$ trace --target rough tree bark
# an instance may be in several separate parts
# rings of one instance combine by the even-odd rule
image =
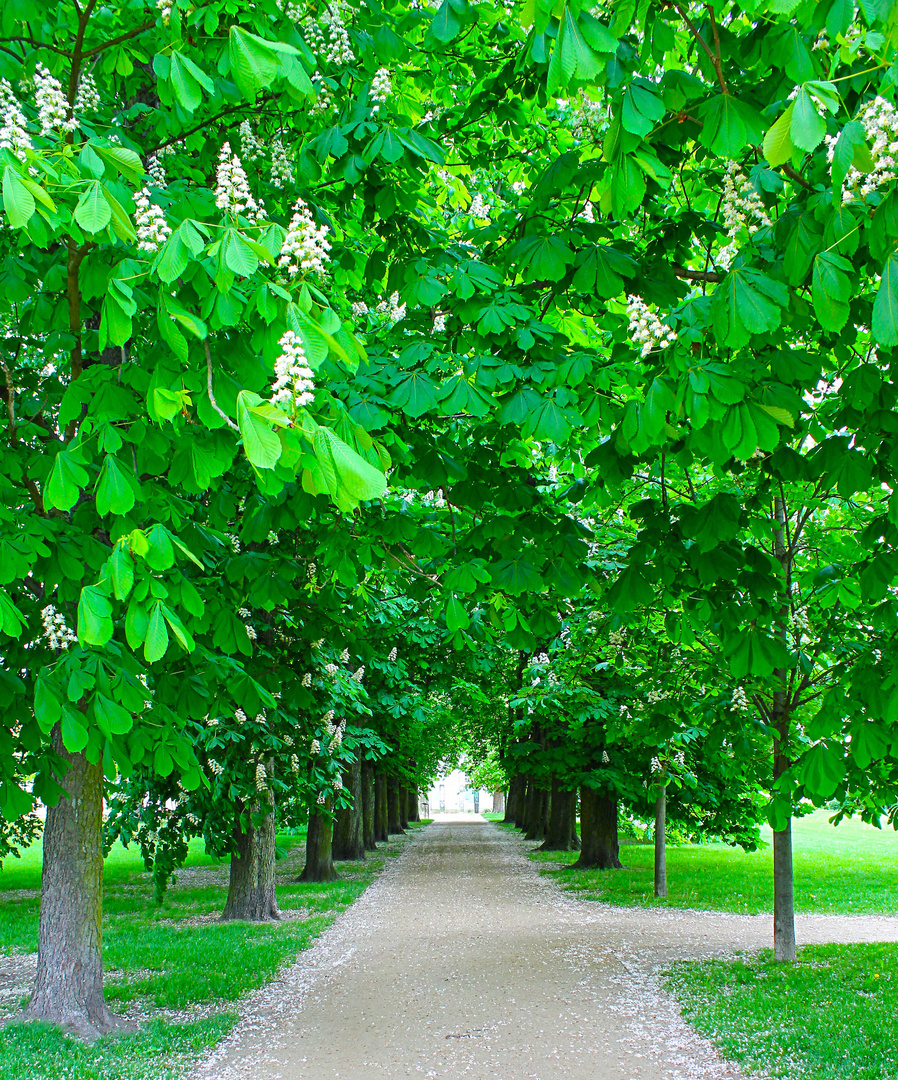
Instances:
[[[571,808],[576,804],[576,792],[564,790],[558,781],[553,779],[552,784],[549,821],[545,840],[538,850],[549,851],[564,851],[577,850],[572,846],[571,827]]]
[[[522,795],[526,782],[523,776],[515,775],[509,783],[505,809],[504,823],[516,823],[518,816],[518,805]]]
[[[363,822],[363,840],[366,850],[376,850],[375,831],[375,789],[374,768],[372,762],[363,762],[361,767],[362,773],[362,800]]]
[[[399,818],[402,831],[408,830],[409,822],[408,810],[409,802],[409,794],[408,789],[403,783],[399,782],[397,786],[398,788],[399,810]]]
[[[335,816],[332,846],[332,858],[337,861],[354,861],[366,859],[363,830],[362,775],[361,763],[356,761],[343,773],[343,783],[353,801],[350,807],[339,810]]]
[[[542,788],[534,788],[527,830],[525,840],[541,840],[545,838],[548,809],[549,792]]]
[[[405,831],[402,825],[400,799],[400,786],[397,778],[389,776],[386,777],[388,821],[388,833],[393,834],[401,834]]]
[[[493,793],[492,810],[492,814],[505,814],[505,806],[506,800],[504,791],[500,789],[496,789]]]
[[[794,918],[794,891],[791,817],[784,829],[773,833],[774,893],[774,959],[783,962],[793,962],[798,958]],[[788,748],[790,721],[786,690],[787,674],[785,669],[777,669],[773,672],[775,689],[773,697],[772,724],[774,729],[773,752],[773,772],[774,786],[789,767]],[[784,596],[788,598],[791,590],[791,552],[786,541],[786,513],[785,500],[778,496],[774,501],[774,554],[782,566]],[[777,634],[785,641],[787,635],[788,599],[783,605],[777,625]]]
[[[306,864],[298,880],[304,882],[331,882],[338,878],[332,855],[333,821],[328,813],[314,811],[310,813],[306,849]]]
[[[379,842],[385,842],[389,839],[388,816],[388,788],[386,775],[379,771],[375,772],[375,811],[374,818],[375,840]]]
[[[233,829],[234,851],[231,857],[228,896],[220,918],[222,922],[238,920],[260,922],[281,919],[276,897],[275,855],[276,831],[273,805],[258,828],[253,825],[248,813],[239,815]]]
[[[668,894],[667,881],[666,853],[666,815],[667,789],[666,785],[659,788],[655,809],[654,846],[654,896],[661,898],[666,898]]]
[[[102,925],[103,877],[102,825],[103,772],[101,763],[90,764],[84,754],[69,754],[64,748],[58,727],[53,732],[54,749],[70,764],[65,775],[57,778],[67,795],[48,809],[43,836],[43,860],[36,988],[25,1010],[27,1017],[50,1022],[87,1039],[130,1027],[110,1011],[103,996]]]
[[[409,822],[416,822],[420,821],[419,803],[419,795],[417,787],[412,787],[408,788],[408,818]]]
[[[515,814],[514,821],[515,827],[526,831],[527,816],[532,783],[525,776],[519,789],[519,793],[515,808]]]
[[[581,856],[573,865],[571,869],[620,869],[618,830],[618,810],[617,801],[594,789],[583,787],[581,791]]]

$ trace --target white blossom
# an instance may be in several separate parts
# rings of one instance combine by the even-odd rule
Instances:
[[[227,532],[226,537],[234,553],[237,554],[241,552],[241,544],[239,538],[234,534]]]
[[[295,774],[299,773],[300,765],[299,760],[296,754],[292,754],[290,758],[290,768],[292,773]]]
[[[255,134],[249,119],[244,119],[240,125],[239,131],[241,150],[243,159],[249,161],[256,161],[262,152],[262,146]]]
[[[583,141],[596,141],[602,136],[609,126],[608,113],[604,103],[591,101],[581,87],[578,93],[577,99],[571,106],[570,118],[572,135],[577,139]]]
[[[223,766],[219,762],[214,759],[209,758],[209,766],[210,770],[214,775],[218,776],[223,773]]]
[[[729,269],[737,251],[736,240],[745,229],[749,235],[762,226],[770,226],[771,222],[761,199],[749,180],[735,161],[728,161],[724,181],[722,208],[723,222],[726,228],[729,243],[719,251],[715,261],[724,269]]]
[[[226,141],[221,148],[216,173],[216,184],[215,199],[216,207],[234,215],[244,213],[252,218],[259,213],[259,207],[249,190],[248,179],[239,158],[231,152],[230,144]]]
[[[398,291],[390,295],[390,297],[379,302],[375,308],[376,314],[386,315],[390,324],[393,325],[404,319],[406,312],[406,304],[400,304]]]
[[[368,305],[363,301],[353,301],[351,305],[351,311],[354,318],[359,319],[367,315],[369,311]]]
[[[136,210],[135,217],[136,230],[138,239],[138,249],[150,253],[158,252],[171,234],[172,230],[166,221],[164,212],[161,207],[151,202],[149,190],[145,187],[136,193],[134,197]]]
[[[31,139],[26,129],[26,118],[8,80],[2,79],[0,83],[0,149],[8,149],[24,163],[26,150],[32,147]]]
[[[853,166],[849,169],[844,182],[844,198],[849,199],[859,194],[862,199],[898,175],[898,111],[893,103],[878,95],[863,105],[855,118],[863,124],[875,168],[865,176]],[[828,162],[832,163],[839,136],[825,136]]]
[[[442,314],[438,314],[434,316],[432,328],[434,333],[438,334],[445,332],[446,326],[446,315]]]
[[[395,662],[398,657],[398,650],[395,646],[391,651],[388,656],[388,660],[391,662]]]
[[[316,801],[318,805],[323,805],[326,800],[326,796],[322,791],[317,797]]]
[[[729,708],[730,712],[749,712],[749,704],[747,696],[743,687],[737,686],[733,692]]]
[[[311,688],[312,684],[312,674],[308,672],[303,675],[302,684],[303,688]]]
[[[74,107],[75,112],[81,113],[99,110],[101,102],[100,95],[92,73],[87,72],[80,77]]]
[[[301,341],[292,330],[288,330],[278,341],[282,351],[275,362],[275,370],[276,380],[272,387],[271,396],[272,402],[287,405],[291,411],[309,404],[314,400],[314,378],[306,358]]]
[[[372,114],[376,115],[379,113],[381,105],[385,102],[392,92],[392,82],[389,70],[385,68],[380,68],[375,74],[371,83],[368,97],[370,102],[372,102]]]
[[[336,792],[343,790],[343,785],[342,778],[338,775],[333,779],[332,784],[333,790]]]
[[[255,771],[255,785],[258,792],[265,792],[268,790],[267,783],[267,772],[264,763],[260,761],[257,763]]]
[[[364,665],[362,665],[352,674],[352,679],[358,683],[362,683],[363,679],[364,679],[365,669]]]
[[[77,644],[77,637],[67,624],[63,615],[51,603],[42,609],[41,616],[44,629],[43,635],[52,649],[60,651],[67,650],[71,644]]]
[[[245,712],[241,708],[237,708],[234,715],[236,720],[240,724],[246,723],[247,719]]]
[[[312,114],[323,114],[328,112],[335,108],[336,104],[333,97],[320,72],[316,71],[312,76],[311,80],[316,96],[315,100],[310,109]]]
[[[300,197],[294,207],[294,213],[287,232],[278,262],[279,266],[286,269],[288,276],[292,277],[301,271],[324,272],[324,265],[329,259],[328,252],[331,246],[327,238],[328,231],[326,226],[316,226],[309,208]]]
[[[270,179],[273,186],[279,188],[292,184],[294,179],[292,167],[283,144],[280,139],[275,139],[272,145],[272,159]]]
[[[310,749],[312,754],[316,755],[320,753],[320,743],[317,738],[312,740]]]
[[[349,663],[350,656],[348,648],[344,648],[340,655],[340,659],[342,663]]]
[[[662,322],[658,317],[640,297],[631,294],[628,298],[629,336],[633,342],[641,347],[641,355],[645,357],[654,350],[667,348],[676,340],[677,336],[674,330]]]
[[[64,131],[74,131],[77,127],[77,122],[74,117],[69,115],[69,107],[60,83],[43,64],[38,63],[35,74],[35,101],[38,108],[38,119],[41,135],[49,135],[55,128]]]
[[[173,0],[157,0],[156,6],[160,13],[162,23],[167,28],[170,24],[173,6]]]

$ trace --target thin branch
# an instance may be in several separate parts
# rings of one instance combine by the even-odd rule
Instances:
[[[813,185],[808,181],[789,164],[785,162],[782,167],[782,171],[791,179],[807,190],[811,191],[815,190]]]
[[[669,0],[670,4],[680,15],[693,35],[696,41],[706,54],[714,67],[724,93],[729,93],[721,71],[719,58],[714,54],[699,32],[696,26],[686,13],[683,7],[674,0]]]
[[[116,45],[139,35],[155,26],[155,20],[148,21],[134,29],[115,38],[85,51],[82,55],[87,58]]]
[[[723,280],[723,275],[717,272],[692,270],[688,268],[677,265],[672,265],[673,272],[677,276],[684,279],[704,282],[719,283]]]
[[[712,27],[712,31],[715,45],[715,52],[714,65],[723,93],[729,93],[722,72],[721,50],[718,26],[712,5],[706,3],[705,7],[709,14]]]
[[[72,58],[72,53],[52,44],[42,42],[29,37],[10,37],[6,38],[0,38],[0,42],[20,42],[30,44],[36,48],[44,48],[63,56],[71,60]],[[10,55],[16,55],[14,52]]]
[[[205,354],[207,363],[207,387],[210,403],[214,411],[225,420],[226,424],[233,430],[239,433],[240,429],[227,415],[219,406],[216,401],[213,390],[213,379],[211,353],[207,339],[204,343]]]

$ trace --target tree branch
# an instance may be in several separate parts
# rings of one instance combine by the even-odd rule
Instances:
[[[717,272],[713,271],[703,271],[693,270],[676,265],[672,265],[672,269],[676,276],[685,279],[704,282],[719,283],[723,280],[724,276]]]
[[[204,343],[205,354],[207,363],[207,387],[210,403],[214,411],[225,420],[228,427],[239,433],[240,429],[227,415],[219,406],[216,401],[213,390],[213,379],[211,353],[207,339]]]
[[[808,181],[789,164],[785,163],[782,167],[782,171],[791,179],[807,190],[814,190],[813,185]]]
[[[107,49],[139,35],[155,26],[155,20],[144,23],[136,28],[113,39],[87,50],[82,54],[84,58],[90,57]]]
[[[717,74],[723,93],[728,94],[728,89],[723,77],[719,57],[715,55],[702,37],[696,26],[681,5],[674,0],[667,0],[670,4],[680,15],[693,35],[696,41],[710,60]],[[717,36],[716,25],[714,23],[715,37]]]

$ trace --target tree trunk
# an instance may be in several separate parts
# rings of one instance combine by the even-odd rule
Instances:
[[[385,842],[389,840],[388,817],[388,786],[386,776],[379,771],[375,771],[375,809],[374,818],[375,838],[376,842]]]
[[[328,813],[314,811],[310,813],[306,849],[306,864],[298,880],[302,882],[330,882],[338,878],[332,855],[333,821]]]
[[[519,805],[523,795],[526,783],[525,777],[517,775],[512,778],[509,785],[505,811],[504,823],[511,823],[516,824],[520,813]]]
[[[275,857],[276,837],[275,818],[273,807],[259,827],[254,827],[247,813],[242,823],[238,818],[233,830],[234,850],[231,857],[228,895],[220,921],[240,920],[258,922],[280,919],[275,886]]]
[[[776,961],[793,962],[798,958],[794,918],[794,890],[791,823],[791,817],[782,831],[774,832],[773,839],[774,886],[774,957]],[[773,672],[775,689],[773,697],[773,771],[774,787],[789,767],[788,744],[790,721],[786,694],[787,674],[785,669],[777,669]],[[774,501],[775,528],[774,533],[774,552],[783,569],[783,595],[788,598],[791,591],[791,555],[786,543],[786,511],[784,499],[777,497]],[[782,607],[776,633],[787,644],[788,599]]]
[[[581,846],[577,823],[577,812],[578,794],[575,790],[572,794],[570,809],[571,850],[577,851],[581,850]]]
[[[654,848],[654,896],[661,898],[666,898],[668,894],[667,881],[666,853],[666,815],[667,789],[666,785],[659,789],[655,809]]]
[[[332,850],[333,859],[339,861],[355,861],[365,859],[365,851],[363,829],[362,787],[361,763],[356,761],[343,773],[343,783],[352,799],[352,805],[337,812],[334,823]]]
[[[362,762],[362,799],[363,821],[363,837],[364,847],[368,850],[376,850],[375,833],[375,791],[374,768],[370,762]]]
[[[496,789],[493,793],[492,813],[505,815],[505,792],[500,789]]]
[[[524,839],[531,840],[541,840],[545,838],[546,832],[546,822],[548,811],[548,791],[541,788],[535,788],[532,804],[530,823]]]
[[[516,828],[526,830],[526,822],[529,803],[531,782],[526,777],[522,777],[516,801],[514,813],[514,823]]]
[[[553,779],[552,784],[549,822],[544,843],[540,846],[539,851],[567,851],[574,850],[571,843],[571,807],[576,803],[576,792],[563,790],[558,781]]]
[[[581,856],[571,867],[577,869],[621,869],[622,865],[619,859],[618,818],[617,800],[606,796],[594,789],[583,787],[581,791]]]
[[[408,816],[409,822],[420,822],[419,801],[418,788],[414,786],[408,789]]]
[[[401,781],[397,786],[398,790],[399,808],[399,818],[401,831],[407,831],[409,824],[408,808],[409,802],[409,793],[408,789]]]
[[[400,786],[397,778],[387,776],[386,780],[388,819],[388,833],[393,834],[401,834],[405,831],[401,823]]]
[[[47,1021],[88,1039],[130,1026],[110,1012],[103,996],[102,925],[103,881],[102,822],[103,772],[101,763],[90,764],[84,754],[71,754],[65,751],[58,726],[53,733],[53,748],[70,764],[67,773],[57,779],[66,793],[56,806],[48,807],[43,835],[43,861],[36,987],[25,1011],[29,1018]]]

